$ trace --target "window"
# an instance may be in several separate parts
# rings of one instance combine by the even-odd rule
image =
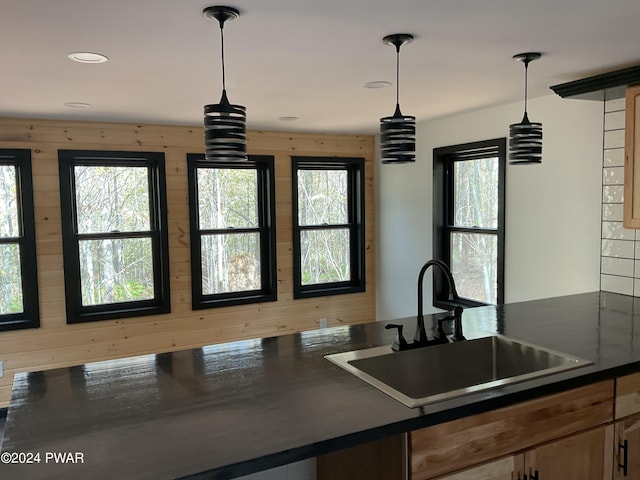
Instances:
[[[59,164],[67,321],[73,323],[164,313],[170,312],[167,218],[164,158],[163,153],[75,151],[61,150],[59,154]]]
[[[433,191],[434,245],[434,256],[449,265],[455,280],[458,293],[464,303],[471,305],[504,303],[504,228],[506,140],[502,138],[434,149],[434,187]],[[434,305],[447,309],[447,282],[436,273],[434,285]]]
[[[248,303],[274,301],[277,297],[276,273],[274,161],[270,156],[250,156],[246,162],[208,162],[202,154],[188,154],[188,165],[191,246],[192,290],[192,308],[197,309]]]
[[[364,158],[336,158],[292,157],[292,179],[294,278],[294,298],[300,298],[365,291],[364,222]]]
[[[39,326],[39,311],[36,262],[34,211],[30,150],[2,149],[0,153],[0,331],[28,328],[35,328]]]

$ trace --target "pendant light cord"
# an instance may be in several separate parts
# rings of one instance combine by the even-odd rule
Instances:
[[[525,59],[524,63],[525,67],[525,72],[524,93],[524,110],[525,116],[527,113],[527,108],[528,88],[528,67],[529,61]]]
[[[225,65],[224,56],[224,38],[223,27],[223,23],[221,20],[220,24],[221,46],[221,55],[222,77],[222,83],[223,91],[227,90],[226,89]]]
[[[400,45],[396,45],[396,53],[397,51],[396,60],[396,102],[398,106],[399,104],[399,64],[400,54],[399,56],[400,49]]]

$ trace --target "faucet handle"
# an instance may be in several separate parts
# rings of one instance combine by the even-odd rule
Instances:
[[[406,350],[409,346],[406,340],[403,335],[403,324],[388,324],[384,326],[386,330],[396,328],[397,332],[396,340],[394,342],[392,346],[392,350],[397,351]]]

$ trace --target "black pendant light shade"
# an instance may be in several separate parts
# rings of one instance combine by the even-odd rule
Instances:
[[[524,63],[525,67],[525,73],[524,114],[522,122],[510,125],[509,146],[509,160],[510,164],[537,164],[542,162],[542,123],[530,122],[527,112],[528,65],[531,61],[539,59],[542,53],[534,52],[516,54],[513,58]]]
[[[399,102],[399,57],[400,47],[406,43],[410,43],[413,39],[413,35],[409,34],[394,34],[383,37],[383,43],[396,47],[396,108],[393,116],[380,118],[381,148],[382,164],[394,164],[415,162],[415,116],[406,116],[401,113]]]
[[[231,104],[227,98],[225,76],[224,53],[224,25],[225,21],[239,18],[239,11],[235,8],[223,6],[212,6],[204,9],[203,13],[207,18],[219,21],[221,36],[222,84],[222,94],[219,104],[204,105],[205,149],[205,156],[207,160],[236,161],[242,161],[247,159],[246,146],[246,108],[241,105]]]

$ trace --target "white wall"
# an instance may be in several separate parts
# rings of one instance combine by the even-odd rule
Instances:
[[[543,164],[527,166],[507,166],[506,207],[505,299],[506,303],[599,290],[600,214],[602,190],[603,102],[564,99],[552,94],[529,102],[529,118],[543,124]],[[417,159],[415,164],[378,166],[376,174],[377,242],[377,319],[382,320],[416,315],[417,275],[422,264],[432,257],[432,149],[438,147],[508,136],[508,125],[519,121],[522,116],[522,103],[515,103],[460,114],[441,119],[419,123],[417,127]],[[431,305],[430,274],[425,286],[425,305]]]

